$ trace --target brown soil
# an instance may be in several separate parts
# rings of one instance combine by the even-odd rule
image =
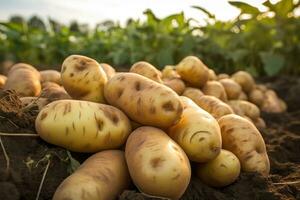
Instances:
[[[254,199],[263,200],[289,200],[300,199],[300,96],[300,78],[283,77],[275,79],[262,79],[261,82],[268,82],[269,86],[275,89],[279,94],[287,103],[289,107],[288,112],[280,114],[271,114],[263,113],[262,115],[267,124],[268,128],[260,130],[266,142],[271,164],[271,173],[269,177],[263,177],[256,173],[242,173],[238,180],[231,185],[224,188],[218,189],[206,186],[202,183],[197,178],[193,178],[189,186],[182,199],[187,200],[230,200],[234,199],[245,200],[250,200]],[[66,150],[48,144],[34,136],[2,136],[0,137],[6,152],[10,160],[9,170],[2,149],[0,151],[0,200],[35,199],[37,195],[39,186],[46,169],[49,165],[44,181],[39,200],[40,199],[46,200],[51,199],[56,188],[60,183],[72,170],[76,165]],[[19,100],[13,92],[0,92],[0,132],[5,133],[29,133],[34,134],[34,120],[38,112],[36,107],[22,108]],[[135,188],[130,188],[130,190],[123,192],[119,199],[124,200],[134,200],[155,199],[146,197]],[[81,162],[90,155],[82,154],[72,153],[72,156]]]

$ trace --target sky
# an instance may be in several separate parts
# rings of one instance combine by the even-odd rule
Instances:
[[[19,14],[26,17],[29,17],[33,15],[37,15],[45,19],[49,17],[64,23],[68,23],[73,20],[76,20],[82,23],[86,23],[93,26],[99,22],[106,20],[118,21],[123,24],[130,18],[144,18],[143,13],[148,7],[159,17],[163,17],[183,11],[188,18],[191,17],[198,20],[201,24],[205,15],[196,9],[191,8],[192,5],[196,5],[201,6],[215,15],[217,19],[224,20],[231,20],[239,14],[239,10],[233,7],[225,0],[0,0],[0,21],[8,19],[12,14]],[[265,9],[261,4],[265,0],[239,0],[255,6],[261,9]]]

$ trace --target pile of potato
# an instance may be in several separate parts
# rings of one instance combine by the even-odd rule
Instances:
[[[47,142],[77,152],[95,153],[89,158],[72,174],[63,181],[54,194],[53,200],[73,199],[108,200],[117,198],[124,190],[129,189],[131,182],[145,195],[173,199],[180,199],[189,184],[192,173],[208,185],[214,187],[223,187],[232,183],[239,177],[240,171],[261,173],[266,176],[271,171],[264,141],[258,129],[265,126],[264,120],[260,117],[260,110],[268,112],[283,112],[286,108],[285,103],[277,97],[276,92],[256,83],[249,73],[240,71],[230,76],[226,74],[217,75],[196,57],[188,56],[175,66],[166,66],[161,72],[148,62],[138,62],[131,67],[130,72],[118,73],[109,65],[84,56],[71,55],[63,62],[61,72],[49,70],[39,72],[31,66],[21,63],[13,66],[6,77],[0,75],[0,88],[16,90],[21,97],[24,106],[35,104],[39,106],[40,111],[36,119],[36,130],[40,137]]]

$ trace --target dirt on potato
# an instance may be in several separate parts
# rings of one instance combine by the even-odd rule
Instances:
[[[78,165],[77,160],[81,162],[87,158],[89,154],[70,153],[65,150],[46,143],[37,137],[34,128],[34,121],[38,111],[36,106],[23,108],[16,94],[12,92],[8,92],[0,91],[0,139],[1,144],[0,157],[0,199],[11,200],[26,199],[36,199],[38,194],[40,200],[50,200],[56,189],[63,179],[69,175]],[[271,165],[271,174],[267,177],[263,177],[256,173],[242,173],[238,180],[234,183],[224,188],[217,189],[204,185],[198,178],[192,178],[190,185],[181,200],[230,200],[234,199],[243,200],[292,200],[300,199],[300,96],[300,78],[282,77],[278,77],[275,79],[261,79],[260,81],[265,83],[276,91],[280,97],[284,99],[288,105],[288,112],[278,114],[262,113],[263,118],[267,124],[267,128],[260,130],[265,140]],[[119,198],[121,200],[139,200],[158,199],[147,197],[140,193],[134,187],[122,193]],[[25,135],[16,136],[17,133]]]

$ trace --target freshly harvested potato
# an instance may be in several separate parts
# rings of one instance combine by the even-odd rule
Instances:
[[[179,78],[174,78],[170,79],[163,79],[164,85],[168,86],[170,88],[174,91],[179,95],[180,95],[184,92],[185,88],[185,83]]]
[[[245,93],[249,93],[255,86],[255,82],[253,78],[248,72],[244,71],[239,71],[235,73],[231,76],[232,79],[240,85]]]
[[[5,90],[15,90],[19,95],[23,97],[30,96],[37,96],[39,95],[41,91],[40,76],[39,72],[32,66],[24,63],[18,63],[13,66],[10,70],[7,77],[4,87]]]
[[[160,83],[164,82],[161,80],[162,75],[160,71],[155,68],[154,66],[149,63],[144,61],[141,61],[136,63],[131,67],[129,72],[136,73],[148,78],[159,83]]]
[[[42,84],[44,82],[53,82],[58,84],[61,85],[61,76],[60,72],[59,72],[55,70],[42,70],[44,71],[40,71],[41,79]]]
[[[254,104],[247,101],[241,100],[232,100],[228,102],[228,103],[235,113],[236,114],[242,116],[246,116],[253,120],[259,118],[260,116],[260,111],[258,107]]]
[[[46,105],[50,103],[49,99],[41,97],[21,97],[20,100],[21,101],[22,107],[26,107],[30,105],[31,104],[33,106],[37,106],[39,110],[42,110]]]
[[[4,86],[7,79],[7,77],[5,76],[0,74],[0,89]]]
[[[218,81],[223,85],[223,86],[227,95],[227,96],[229,100],[238,99],[238,98],[240,95],[242,91],[242,89],[240,85],[233,80],[228,78],[225,78]]]
[[[222,73],[218,75],[217,78],[219,80],[231,78],[230,77],[228,74]]]
[[[133,181],[139,190],[148,195],[173,199],[179,199],[185,191],[190,181],[191,175],[191,169],[189,161],[186,155],[179,145],[174,142],[166,133],[159,129],[153,127],[145,126],[137,129],[131,133],[127,141],[125,149],[125,155],[131,177]]]
[[[214,159],[206,163],[200,164],[198,164],[196,171],[197,175],[200,179],[202,181],[206,184],[210,186],[217,187],[223,187],[229,185],[235,181],[238,177],[239,176],[241,167],[239,159],[231,152],[226,150],[222,149],[219,155]]]
[[[110,65],[106,63],[100,63],[101,66],[105,73],[106,73],[107,77],[108,80],[116,74],[116,72],[114,68]]]
[[[247,101],[248,99],[248,97],[246,93],[242,91],[241,90],[240,96],[239,94],[238,100],[243,100]]]
[[[67,93],[64,88],[57,84],[53,82],[46,82],[42,84],[42,90],[41,97],[43,97],[47,98],[52,101],[63,99],[71,99],[71,98]]]
[[[194,56],[187,56],[189,57],[185,57],[176,67],[176,70],[179,75],[181,76],[182,80],[186,81],[188,83],[192,86],[201,88],[208,80],[209,76],[209,71],[206,65],[202,63],[202,61],[198,58]]]
[[[287,107],[284,101],[280,99],[274,91],[269,89],[265,93],[265,98],[263,103],[261,107],[262,111],[272,113],[280,113],[286,111]]]
[[[221,129],[223,148],[230,151],[236,155],[239,159],[241,163],[242,170],[248,172],[258,172],[264,175],[268,175],[270,170],[270,165],[264,141],[260,133],[257,129],[252,122],[239,116],[234,114],[230,114],[222,117],[218,121]]]
[[[214,70],[210,69],[207,71],[209,72],[209,76],[208,80],[212,81],[217,80],[217,76]]]
[[[78,152],[97,152],[101,150],[117,148],[124,144],[131,131],[130,121],[123,112],[114,107],[107,105],[84,101],[74,100],[59,100],[51,103],[44,107],[40,112],[37,117],[35,125],[37,133],[39,134],[42,139],[49,143],[66,148],[67,149]]]
[[[227,101],[227,95],[224,88],[222,84],[217,81],[209,81],[203,86],[202,90],[205,95],[208,95],[213,96],[225,102]]]
[[[166,79],[179,78],[180,78],[180,75],[176,72],[175,67],[176,66],[166,65],[162,71],[162,78]]]
[[[98,62],[93,59],[84,56],[76,55],[71,55],[65,59],[62,65],[61,78],[62,76],[62,84],[69,95],[75,99],[84,100],[95,102],[104,103],[105,101],[103,93],[104,86],[107,81],[107,77],[104,71]]]
[[[261,129],[266,128],[266,124],[264,120],[260,117],[254,120],[252,120],[255,126],[259,129]]]
[[[178,95],[171,89],[163,85],[149,79],[138,74],[132,73],[117,73],[114,77],[109,80],[105,87],[104,92],[106,100],[112,105],[115,106],[123,111],[133,120],[141,124],[146,125],[154,126],[162,128],[167,128],[172,125],[178,121],[182,113],[183,107],[180,100]]]
[[[130,182],[130,178],[125,159],[124,152],[117,150],[107,150],[95,154],[90,157],[71,175],[64,180],[59,186],[55,192],[53,199],[54,200],[115,200],[124,190],[129,188]]]
[[[204,95],[197,99],[192,99],[196,104],[209,113],[214,117],[217,119],[225,115],[234,113],[234,112],[231,107],[217,98],[213,96]]]
[[[257,84],[256,87],[256,88],[264,93],[269,89],[264,85],[262,84]]]
[[[249,93],[248,98],[249,96],[249,101],[257,105],[258,106],[262,106],[262,105],[264,101],[265,97],[264,93],[260,90],[258,89],[254,89]]]
[[[181,101],[183,102],[184,108],[182,116],[179,122],[172,126],[168,130],[168,134],[184,151],[187,155],[191,161],[200,162],[207,162],[215,158],[220,152],[222,144],[220,129],[218,123],[213,116],[212,116],[193,102],[191,99],[182,96]]]
[[[195,102],[202,96],[204,95],[202,91],[199,89],[198,88],[186,87],[182,95],[183,96],[185,96],[191,99]]]

